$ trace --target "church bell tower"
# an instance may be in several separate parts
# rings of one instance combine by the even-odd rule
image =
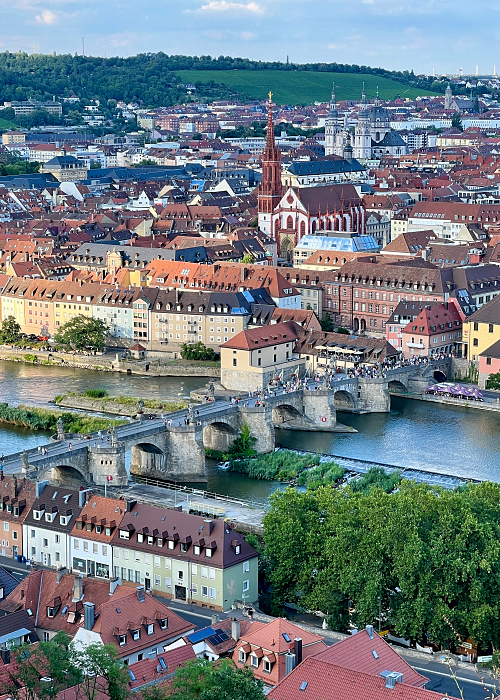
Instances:
[[[281,178],[281,156],[279,148],[276,145],[274,135],[274,127],[272,113],[272,93],[269,93],[266,143],[262,158],[262,179],[259,190],[258,199],[258,221],[259,229],[268,235],[273,237],[272,224],[272,214],[275,208],[279,203],[283,194],[283,190]]]

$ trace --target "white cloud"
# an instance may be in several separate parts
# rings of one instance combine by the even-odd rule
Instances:
[[[58,17],[56,13],[48,9],[44,9],[40,14],[35,17],[36,21],[40,24],[49,25],[55,25],[58,21]]]
[[[226,0],[211,0],[206,4],[201,6],[197,11],[221,12],[246,11],[257,14],[263,13],[262,7],[255,2],[251,1],[247,3],[229,2]]]

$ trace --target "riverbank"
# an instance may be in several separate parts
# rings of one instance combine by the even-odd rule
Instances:
[[[53,352],[32,349],[28,352],[20,348],[1,346],[0,351],[0,360],[41,366],[64,367],[106,372],[117,372],[129,375],[147,375],[153,377],[197,377],[220,378],[220,365],[212,362],[202,363],[158,357],[158,353],[153,354],[146,359],[134,361],[133,360],[121,361],[119,352],[109,351],[103,354],[89,355],[66,352]]]
[[[140,409],[139,402],[141,399],[135,397],[117,396],[107,396],[96,398],[87,397],[83,394],[79,395],[70,393],[70,394],[56,396],[54,401],[57,406],[62,407],[107,414],[131,417],[136,415]],[[180,402],[162,401],[158,399],[144,399],[142,409],[145,413],[157,415],[173,412],[186,409],[188,404],[184,402]]]

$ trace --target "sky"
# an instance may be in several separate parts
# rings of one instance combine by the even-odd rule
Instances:
[[[393,70],[413,70],[417,73],[454,74],[462,67],[464,74],[475,74],[477,65],[480,74],[492,74],[494,64],[500,72],[500,53],[497,49],[500,37],[500,4],[487,0],[154,0],[0,0],[0,50],[52,53],[81,53],[83,36],[86,54],[97,56],[126,56],[144,52],[162,51],[168,54],[240,56],[258,60],[277,60],[301,63],[310,62],[354,63]]]

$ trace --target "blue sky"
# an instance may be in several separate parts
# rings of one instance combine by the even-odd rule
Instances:
[[[417,72],[455,73],[459,67],[466,73],[492,73],[494,63],[500,69],[500,53],[495,52],[500,36],[499,22],[500,4],[483,0],[345,0],[138,0],[0,0],[0,50],[15,50],[66,53],[81,52],[84,36],[86,53],[93,55],[132,55],[140,52],[161,50],[168,54],[231,55],[266,60],[286,60],[287,54],[293,62],[317,61],[361,64],[394,69],[413,69]]]

